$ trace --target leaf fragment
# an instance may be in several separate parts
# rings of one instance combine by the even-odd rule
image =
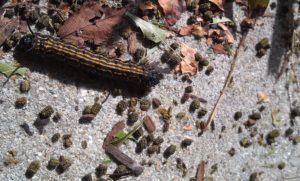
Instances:
[[[212,24],[224,23],[228,22],[232,22],[232,20],[226,17],[220,17],[222,18],[217,17],[213,17],[212,20],[213,20]]]
[[[278,109],[273,111],[272,110],[271,116],[272,120],[272,124],[274,127],[278,126],[278,125],[280,121],[278,118],[279,109],[278,111]]]
[[[181,53],[183,56],[183,58],[181,62],[176,66],[175,71],[178,73],[183,73],[181,74],[188,73],[192,75],[195,75],[197,71],[197,63],[195,59],[195,55],[196,51],[192,48],[183,43],[180,44],[181,48]]]
[[[126,133],[122,130],[121,130],[117,133],[115,137],[110,143],[111,144],[115,145],[119,145],[119,144],[128,140],[129,139],[134,139],[134,137],[132,136],[134,132],[135,132],[143,125],[143,121],[139,121],[141,122],[136,123],[132,130],[127,133]]]
[[[270,102],[270,99],[268,95],[264,92],[258,92],[257,95],[258,103],[257,101],[258,105],[260,103],[265,103]]]
[[[164,14],[166,18],[166,22],[170,25],[174,25],[180,17],[183,10],[183,5],[181,0],[158,0],[158,2],[160,6],[163,10]]]
[[[141,30],[142,31],[144,36],[148,39],[154,42],[154,43],[158,43],[165,40],[167,36],[168,38],[169,34],[171,33],[158,27],[136,16],[132,14],[127,12],[125,15],[129,17]]]
[[[208,1],[216,5],[220,10],[224,11],[223,0],[210,0]]]
[[[269,0],[248,0],[248,14],[250,18],[256,18],[263,15],[265,11],[268,6],[269,2]]]
[[[21,67],[17,67],[13,65],[5,63],[0,63],[0,73],[3,74],[7,77],[9,77],[13,75],[18,75],[23,76],[29,69],[24,67],[20,68]]]

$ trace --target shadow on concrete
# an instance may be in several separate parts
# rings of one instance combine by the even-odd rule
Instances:
[[[290,28],[290,25],[288,20],[290,15],[288,12],[288,8],[290,5],[288,1],[284,0],[278,0],[277,3],[276,15],[275,20],[273,33],[272,38],[272,42],[269,59],[268,60],[268,73],[269,75],[273,75],[277,77],[279,75],[282,63],[284,60],[283,56],[284,58],[285,53],[289,50],[290,46],[290,36],[291,36],[289,32]]]

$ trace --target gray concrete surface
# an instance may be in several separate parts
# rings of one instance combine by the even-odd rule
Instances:
[[[157,111],[151,109],[148,113],[153,119],[158,127],[155,136],[162,135],[165,140],[162,146],[162,151],[171,144],[177,145],[177,152],[168,159],[159,172],[155,170],[155,166],[146,166],[142,175],[138,177],[128,177],[121,180],[188,180],[196,175],[196,169],[201,160],[207,161],[206,168],[206,176],[211,176],[217,181],[247,181],[252,172],[261,172],[260,180],[267,181],[277,181],[286,180],[285,178],[299,176],[296,180],[300,180],[300,145],[295,145],[284,136],[284,132],[290,125],[290,102],[300,106],[299,97],[299,92],[295,92],[296,86],[286,84],[288,77],[284,73],[276,84],[274,74],[269,74],[269,68],[273,65],[269,63],[270,50],[261,58],[256,57],[255,45],[262,37],[269,37],[273,46],[279,49],[283,48],[281,42],[272,42],[272,36],[281,36],[273,33],[279,24],[275,24],[275,10],[269,12],[272,16],[259,18],[255,27],[249,34],[246,40],[245,48],[240,54],[234,75],[233,84],[228,90],[219,107],[215,120],[215,131],[208,131],[198,138],[198,131],[194,125],[191,131],[183,131],[182,127],[186,124],[195,124],[197,119],[196,114],[188,114],[188,119],[181,121],[176,120],[174,115],[182,110],[188,112],[189,102],[174,107],[173,100],[179,101],[187,84],[182,82],[179,77],[172,73],[167,75],[145,98],[157,97],[161,99],[164,107],[173,106],[173,117],[170,129],[167,133],[162,133],[162,122],[158,117]],[[31,75],[27,78],[31,81],[32,87],[29,93],[24,95],[30,100],[24,109],[15,109],[14,102],[17,97],[24,96],[19,91],[19,84],[23,78],[19,76],[15,81],[11,80],[0,90],[0,99],[4,102],[0,103],[0,180],[26,180],[25,173],[27,167],[32,160],[41,160],[42,167],[31,180],[80,180],[86,173],[93,173],[98,164],[107,159],[102,146],[103,140],[113,125],[120,120],[126,120],[126,114],[120,116],[115,113],[116,104],[121,100],[121,96],[114,97],[110,96],[93,123],[86,125],[79,124],[78,120],[85,105],[92,104],[95,97],[105,98],[106,91],[98,89],[100,83],[96,80],[84,80],[89,76],[75,72],[76,69],[54,65],[54,68],[49,68],[39,65],[39,62],[30,62]],[[204,39],[196,40],[191,36],[186,37],[177,37],[167,40],[167,44],[174,42],[184,42],[194,48],[210,60],[215,69],[211,76],[206,76],[203,71],[192,77],[192,84],[195,94],[208,100],[205,106],[210,111],[218,96],[229,69],[232,58],[224,55],[207,54],[207,46]],[[251,137],[243,125],[249,114],[261,107],[257,103],[256,93],[260,91],[265,92],[270,96],[270,103],[262,104],[267,107],[262,113],[262,119],[257,122],[258,133],[266,135],[270,131],[274,129],[280,129],[280,135],[272,146],[261,147],[257,141],[258,135]],[[46,105],[52,105],[55,110],[63,113],[62,119],[57,123],[51,122],[46,126],[44,134],[40,135],[32,125],[39,111]],[[53,171],[47,170],[46,166],[49,158],[63,155],[73,160],[70,170],[60,175]],[[164,162],[163,154],[153,155],[150,159],[145,153],[138,155],[134,152],[135,146],[133,142],[120,146],[124,152],[139,162],[143,159]],[[73,145],[67,149],[63,147],[61,139],[55,144],[51,143],[51,138],[54,133],[67,134],[72,134]],[[17,150],[18,165],[4,166],[3,161],[5,155],[8,150]],[[183,159],[189,169],[186,178],[181,178],[181,172],[176,169],[176,160],[179,157]],[[30,137],[18,126],[25,121],[30,125],[35,134]],[[279,116],[280,122],[277,127],[272,126],[271,112],[280,109]],[[244,16],[239,6],[234,5],[234,18],[236,22],[240,22]],[[185,138],[190,138],[194,140],[193,144],[186,149],[180,149],[180,142]],[[249,148],[240,147],[239,141],[245,136],[254,142]],[[162,51],[159,49],[150,57],[151,61],[159,62]],[[296,118],[293,135],[300,135],[300,121]],[[238,121],[234,121],[233,116],[236,111],[241,111],[244,116]],[[1,62],[17,62],[11,55],[7,54]],[[184,14],[177,24],[180,25],[185,24],[188,14]],[[281,162],[286,162],[286,167],[280,171],[276,166]],[[211,166],[217,163],[219,168],[211,175]],[[87,149],[82,149],[80,144],[85,139],[88,143]],[[232,157],[227,153],[233,147],[237,153]],[[108,173],[112,173],[117,164],[111,163]],[[238,126],[243,127],[243,132],[238,134]],[[4,76],[0,76],[0,83],[6,80]],[[225,131],[221,132],[222,125],[226,127]],[[300,74],[299,67],[296,72],[299,78]],[[237,42],[241,35],[237,34]],[[79,110],[74,110],[77,105]]]

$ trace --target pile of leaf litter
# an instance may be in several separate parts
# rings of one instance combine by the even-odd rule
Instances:
[[[222,0],[188,0],[184,1],[176,0],[140,1],[138,5],[128,1],[124,1],[118,4],[110,1],[74,1],[50,0],[46,6],[41,6],[38,0],[28,2],[12,2],[3,6],[0,12],[3,17],[0,21],[4,26],[0,27],[0,44],[6,52],[13,50],[22,36],[29,33],[27,26],[36,27],[33,29],[58,37],[64,41],[83,47],[88,48],[112,58],[118,59],[128,53],[136,63],[145,63],[149,57],[146,50],[142,45],[143,41],[149,43],[153,48],[173,36],[193,36],[197,39],[205,38],[209,50],[217,54],[233,55],[232,47],[235,42],[234,36],[238,25],[224,15],[224,4]],[[161,162],[151,163],[139,163],[128,156],[118,147],[130,140],[137,143],[136,153],[144,152],[150,157],[155,154],[162,154],[166,160],[176,152],[176,145],[170,144],[161,152],[161,143],[165,140],[159,136],[155,136],[156,126],[151,117],[146,113],[151,107],[157,111],[161,120],[163,120],[163,131],[167,132],[171,123],[172,109],[163,107],[159,99],[155,98],[151,100],[143,99],[139,100],[140,108],[137,107],[138,101],[136,97],[129,100],[122,100],[116,107],[117,114],[123,114],[127,109],[127,124],[131,129],[125,132],[125,122],[119,122],[114,125],[103,142],[103,148],[111,160],[104,161],[95,170],[96,176],[100,178],[108,175],[115,180],[128,175],[139,176],[144,170],[143,165],[150,165],[155,164],[156,170],[160,170]],[[182,80],[189,82],[189,77],[206,68],[205,74],[209,75],[214,69],[208,60],[198,52],[184,43],[172,43],[162,56],[162,63],[167,63],[174,73],[183,74]],[[267,6],[268,1],[250,1],[237,1],[245,10],[246,17],[242,25],[242,35],[255,25],[255,20]],[[50,105],[41,110],[33,125],[41,135],[50,121],[58,122],[61,116],[58,111],[52,116],[55,111]],[[180,102],[185,103],[188,99],[192,99],[189,109],[190,112],[197,111],[197,117],[202,118],[208,111],[199,104],[206,104],[206,100],[193,94],[192,87],[187,86]],[[47,168],[51,170],[56,169],[59,174],[66,172],[73,163],[70,159],[62,156],[49,160]],[[90,124],[101,109],[101,104],[96,100],[93,105],[86,106],[79,121],[80,124]],[[15,78],[14,74],[19,75],[25,75],[27,68],[20,68],[19,65],[0,63],[0,72],[9,78]],[[40,169],[40,162],[36,160],[29,165],[25,175],[30,179]],[[202,181],[205,173],[205,161],[200,161],[194,180]],[[249,120],[244,123],[247,129],[253,126],[260,117],[260,113],[249,115]],[[187,169],[185,164],[181,158],[176,158],[176,166],[182,173],[182,177],[186,175]],[[214,129],[213,122],[202,122],[196,124],[197,128],[202,130],[199,135],[208,128]],[[176,23],[187,10],[190,16],[185,26],[178,27]],[[268,144],[274,143],[279,134],[277,130],[274,130],[267,135],[266,140]],[[62,136],[64,148],[72,146],[72,135],[66,134]],[[113,173],[107,175],[107,166],[112,160],[119,164]],[[15,104],[16,108],[23,108],[27,102],[26,97],[19,97]],[[28,92],[30,88],[30,82],[26,80],[20,84],[21,93]],[[32,136],[34,132],[29,124],[25,123],[20,125],[28,135]],[[187,138],[181,141],[180,145],[183,149],[191,145],[193,140]],[[263,93],[258,93],[258,102],[269,102],[268,96]],[[252,144],[249,140],[243,138],[239,144],[243,147],[247,147]],[[176,115],[176,119],[183,119],[186,113],[182,111]],[[59,141],[60,134],[53,134],[52,143]],[[13,158],[15,154],[11,150],[8,154],[13,163],[17,163]],[[193,125],[186,125],[182,128],[186,131],[193,129]],[[289,138],[295,143],[299,143],[299,136]],[[87,174],[82,179],[91,181],[91,174]],[[238,111],[234,116],[236,120],[240,119],[241,115]],[[277,112],[272,114],[273,121],[275,125]],[[294,115],[299,116],[299,110],[295,108]],[[290,136],[293,131],[287,130],[286,136]],[[87,143],[82,142],[82,148],[86,149]],[[228,154],[234,155],[235,150],[231,149]],[[266,144],[262,138],[262,144]],[[228,86],[227,82],[224,87]]]

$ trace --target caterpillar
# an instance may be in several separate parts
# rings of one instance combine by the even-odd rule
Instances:
[[[106,58],[105,56],[98,54],[86,49],[77,47],[77,46],[64,42],[56,38],[46,35],[35,33],[36,34],[28,35],[24,36],[20,41],[18,47],[23,51],[28,52],[33,51],[45,53],[60,56],[64,58],[71,63],[76,63],[89,71],[105,77],[116,79],[124,80],[132,83],[137,84],[148,87],[152,87],[159,83],[160,79],[163,78],[161,74],[144,66],[136,64],[128,63],[112,59]]]

